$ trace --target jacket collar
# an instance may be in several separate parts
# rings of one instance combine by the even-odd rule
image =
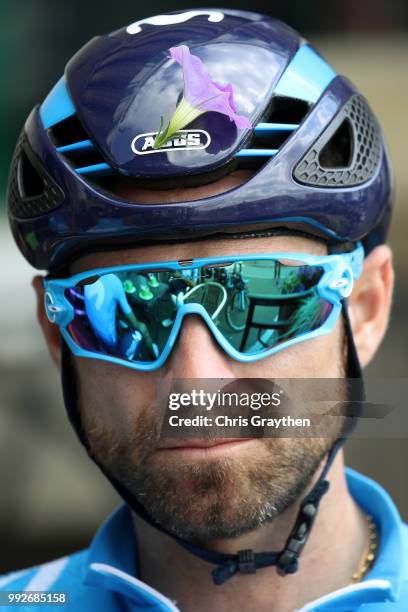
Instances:
[[[355,609],[364,603],[384,602],[398,601],[403,585],[404,580],[408,578],[408,546],[404,532],[405,528],[397,509],[388,493],[377,482],[347,467],[345,471],[349,491],[356,502],[366,513],[370,514],[380,531],[380,542],[375,563],[362,581],[334,591],[307,604],[297,612],[325,612],[331,610],[341,611]]]
[[[109,590],[120,593],[134,602],[134,607],[143,609],[147,608],[153,612],[179,612],[173,602],[159,592],[137,578],[137,565],[136,561],[137,553],[137,542],[130,509],[126,504],[122,504],[111,514],[98,530],[89,548],[84,581],[86,585]]]
[[[380,531],[380,543],[375,564],[363,581],[332,592],[303,606],[299,612],[320,612],[332,610],[337,611],[355,609],[364,603],[374,602],[397,601],[404,581],[408,576],[408,545],[403,531],[404,527],[398,512],[391,498],[379,484],[351,469],[346,467],[347,483],[352,496],[360,507],[372,516]],[[85,578],[85,584],[118,592],[131,599],[137,607],[150,607],[153,611],[168,612],[175,612],[179,610],[172,601],[148,585],[137,579],[137,543],[130,510],[126,504],[122,504],[102,525],[96,534],[89,548]]]

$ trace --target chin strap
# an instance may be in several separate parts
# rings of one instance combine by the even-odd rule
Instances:
[[[240,551],[236,554],[217,553],[203,549],[183,540],[175,538],[185,549],[206,561],[216,564],[217,566],[212,572],[214,584],[221,585],[235,574],[251,574],[264,567],[276,565],[278,573],[284,575],[296,572],[298,568],[298,559],[307,541],[318,510],[320,501],[329,489],[329,481],[324,479],[345,439],[339,439],[330,450],[325,466],[318,480],[312,489],[303,499],[294,525],[288,537],[284,547],[281,551],[261,552],[257,553],[250,549]]]
[[[298,559],[310,535],[311,529],[315,520],[320,502],[329,489],[329,481],[325,479],[338,451],[350,435],[358,420],[358,410],[357,418],[349,419],[350,422],[330,450],[322,473],[310,492],[302,500],[295,523],[281,551],[261,552],[257,553],[250,549],[237,551],[237,554],[230,554],[214,552],[193,544],[171,533],[153,520],[142,505],[96,461],[90,453],[89,444],[81,426],[81,422],[77,404],[75,374],[72,364],[69,359],[69,349],[65,346],[63,353],[62,378],[65,404],[70,420],[87,451],[120,495],[135,513],[152,526],[177,541],[182,547],[203,560],[217,565],[212,573],[214,583],[219,586],[236,574],[251,574],[264,567],[276,565],[278,573],[285,575],[298,571]],[[346,299],[342,302],[343,308],[346,338],[348,343],[347,378],[362,378],[362,372],[352,334]],[[360,399],[364,399],[364,387],[361,379],[362,394]],[[358,399],[357,404],[362,404]]]

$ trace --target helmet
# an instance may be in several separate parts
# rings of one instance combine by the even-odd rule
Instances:
[[[245,230],[254,232],[283,226],[319,236],[332,243],[362,240],[366,252],[384,240],[389,223],[392,191],[389,160],[379,126],[365,99],[345,77],[339,76],[301,36],[278,20],[255,13],[222,9],[176,12],[141,20],[110,34],[93,38],[68,62],[65,72],[40,106],[33,109],[18,140],[11,166],[8,195],[8,213],[13,235],[25,258],[38,269],[55,270],[86,250],[155,241],[236,234]],[[156,150],[151,144],[163,121],[167,122],[179,102],[183,91],[183,72],[168,51],[177,46],[187,47],[203,64],[218,87],[232,88],[236,110],[246,118],[246,127],[238,128],[231,118],[213,110],[201,114],[165,146]],[[116,180],[131,179],[145,186],[199,184],[228,172],[233,168],[251,168],[251,178],[230,191],[194,201],[152,205],[129,201],[115,191]]]

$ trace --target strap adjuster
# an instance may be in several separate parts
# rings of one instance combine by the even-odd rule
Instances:
[[[254,574],[256,571],[255,552],[251,549],[246,549],[238,551],[238,571],[242,574]]]

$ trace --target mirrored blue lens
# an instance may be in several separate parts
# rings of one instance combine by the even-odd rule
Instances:
[[[255,259],[176,270],[159,269],[146,271],[135,269],[111,272],[87,279],[64,291],[76,314],[68,327],[71,337],[80,348],[103,355],[108,355],[136,363],[150,363],[158,359],[167,344],[178,311],[184,304],[198,304],[203,307],[225,340],[235,349],[244,354],[259,354],[287,341],[309,333],[324,324],[332,309],[332,304],[322,298],[317,291],[317,286],[324,272],[323,267],[270,259]]]

